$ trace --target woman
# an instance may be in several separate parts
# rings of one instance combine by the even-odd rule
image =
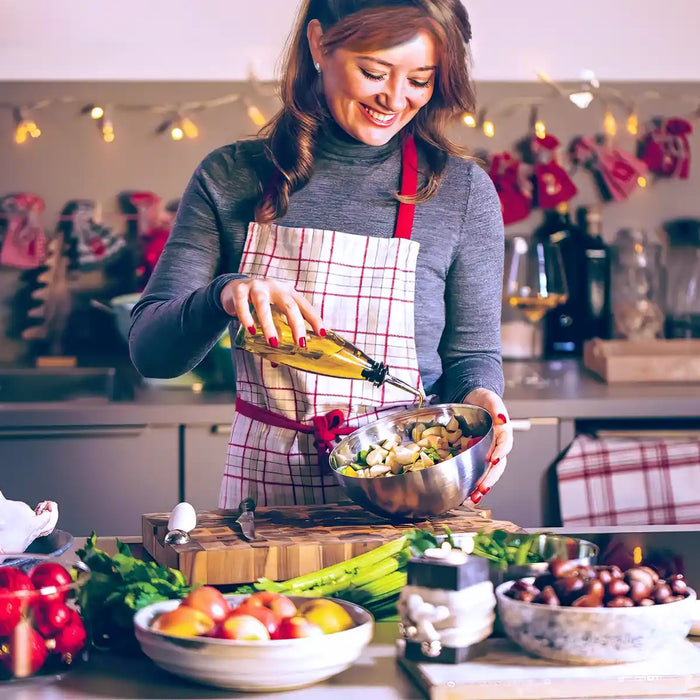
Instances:
[[[390,367],[394,375],[443,401],[472,403],[484,407],[494,417],[495,437],[488,454],[489,468],[471,497],[477,503],[502,474],[513,439],[504,404],[499,332],[503,257],[503,226],[499,202],[488,176],[446,139],[445,130],[450,119],[475,107],[467,64],[467,45],[472,31],[461,0],[306,0],[289,47],[281,85],[283,107],[258,140],[242,141],[216,150],[201,163],[186,189],[166,248],[133,315],[130,345],[134,364],[145,376],[173,377],[192,369],[207,353],[231,321],[255,330],[251,304],[271,347],[279,343],[269,307],[272,303],[287,315],[296,342],[304,348],[308,326],[322,336],[329,327]],[[329,502],[342,495],[315,446],[332,444],[333,438],[407,405],[406,394],[387,386],[376,388],[368,382],[328,378],[275,365],[236,349],[237,401],[219,506],[233,508],[250,493],[267,505]],[[325,417],[342,411],[343,425],[333,427]]]

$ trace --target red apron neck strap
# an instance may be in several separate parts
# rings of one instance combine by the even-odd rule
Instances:
[[[418,161],[416,145],[413,135],[407,135],[402,140],[402,152],[401,185],[400,194],[410,196],[415,195],[417,191],[418,175]],[[400,202],[398,212],[394,237],[406,239],[410,239],[412,231],[415,209],[415,205]]]

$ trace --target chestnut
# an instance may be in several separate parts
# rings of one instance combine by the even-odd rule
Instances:
[[[552,575],[557,579],[568,576],[576,570],[576,566],[572,561],[564,559],[554,559],[549,562],[549,569]]]
[[[674,576],[669,579],[669,583],[671,590],[674,595],[679,595],[686,596],[688,593],[688,586],[686,582],[681,575],[677,575],[678,577]]]
[[[637,603],[638,606],[642,607],[654,605],[656,604],[654,600],[650,598],[644,598]]]
[[[599,569],[597,576],[598,580],[602,583],[607,587],[610,582],[614,580],[611,573],[608,569]]]
[[[573,574],[566,577],[558,579],[554,586],[554,588],[561,602],[565,605],[569,604],[583,593],[585,581]]]
[[[675,595],[667,598],[663,601],[663,604],[671,603],[673,602],[677,602],[685,599],[685,596],[681,595]]]
[[[572,602],[572,607],[602,607],[602,597],[597,596],[589,593],[581,596]]]
[[[671,588],[667,583],[663,582],[658,582],[652,592],[651,596],[656,603],[663,603],[669,598],[673,596]]]
[[[652,590],[656,582],[648,567],[632,567],[625,572],[625,578],[634,591],[633,582],[642,583],[650,591]]]
[[[535,603],[536,602],[555,607],[560,605],[560,601],[553,587],[551,586],[545,586],[540,595],[535,599]]]
[[[549,572],[538,575],[534,581],[534,586],[543,591],[547,586],[551,586],[555,583],[556,579],[554,575]]]
[[[596,569],[592,566],[583,565],[579,565],[576,569],[577,575],[582,578],[587,579],[592,579],[597,578],[597,574]]]
[[[613,598],[606,603],[606,607],[614,608],[625,607],[633,607],[634,605],[633,601],[629,598],[625,596],[618,596]]]
[[[651,584],[650,579],[647,581],[635,580],[633,579],[629,581],[630,589],[629,596],[635,603],[645,598],[650,597],[653,589],[653,584]]]
[[[653,580],[654,584],[659,583],[660,577],[657,571],[651,567],[647,566],[639,566],[638,569],[643,570],[649,573]]]
[[[613,566],[608,567],[608,569],[613,579],[623,579],[624,575],[621,569],[616,565],[611,565]]]
[[[612,598],[620,596],[625,596],[629,593],[630,587],[628,583],[621,579],[611,579],[606,586],[606,594]]]
[[[593,596],[602,600],[605,594],[605,587],[603,583],[598,579],[592,578],[585,584],[584,591],[585,595],[589,595]]]

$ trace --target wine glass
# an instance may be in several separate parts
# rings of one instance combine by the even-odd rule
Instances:
[[[526,338],[525,347],[515,348],[520,359],[539,359],[542,354],[542,320],[547,312],[566,302],[568,298],[568,292],[560,249],[556,243],[536,237],[528,239],[522,236],[506,238],[503,286],[504,320],[508,320],[508,328],[519,331],[518,338]],[[534,368],[526,367],[519,383],[534,385],[546,383]],[[507,343],[504,332],[504,349]]]

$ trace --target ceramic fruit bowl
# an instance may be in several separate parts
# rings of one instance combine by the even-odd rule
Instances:
[[[499,617],[506,635],[525,650],[539,657],[569,664],[586,665],[600,665],[647,660],[681,642],[687,635],[691,627],[696,594],[689,588],[687,597],[676,602],[640,607],[582,607],[556,606],[519,600],[509,597],[508,592],[518,582],[508,581],[495,588]],[[532,577],[523,581],[533,582]]]
[[[340,600],[332,601],[342,607],[352,619],[354,626],[343,631],[298,638],[254,640],[236,639],[205,636],[178,636],[165,632],[158,620],[181,606],[181,600],[171,600],[152,604],[138,611],[134,617],[135,633],[144,653],[160,667],[174,674],[203,684],[241,691],[265,692],[282,691],[306,686],[322,681],[343,671],[355,662],[372,638],[374,623],[371,614],[360,606]],[[249,597],[242,595],[227,595],[226,600],[231,610]],[[314,599],[291,596],[290,600],[298,607]]]
[[[89,569],[79,561],[72,564],[58,563],[53,556],[33,554],[30,561],[25,560],[26,554],[0,554],[0,679],[6,682],[21,681],[35,677],[59,675],[85,656],[87,643],[86,629],[76,602],[77,593],[89,578]],[[22,559],[22,567],[10,564]]]
[[[473,490],[486,468],[485,458],[492,440],[492,419],[488,412],[477,406],[462,404],[440,404],[393,414],[362,427],[340,441],[328,459],[337,479],[347,494],[354,502],[368,510],[386,518],[402,520],[415,520],[442,514],[461,505]],[[358,453],[398,436],[406,443],[411,442],[409,436],[417,425],[446,426],[453,418],[457,421],[462,436],[476,438],[473,445],[452,457],[416,471],[408,471],[387,477],[361,478],[345,475],[342,471],[355,460]]]

